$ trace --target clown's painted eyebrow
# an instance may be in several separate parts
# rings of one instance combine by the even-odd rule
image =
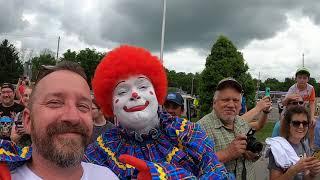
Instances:
[[[119,82],[118,82],[115,87],[116,87],[121,83],[126,82],[124,80]]]
[[[146,80],[150,81],[150,79],[146,77],[138,77],[138,80],[142,81],[140,80]]]

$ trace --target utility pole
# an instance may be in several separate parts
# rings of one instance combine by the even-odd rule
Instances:
[[[166,0],[163,0],[163,12],[162,27],[161,42],[160,56],[160,60],[162,64],[163,62],[163,53],[164,45],[165,31],[166,15]]]
[[[60,40],[60,35],[58,38],[57,50],[56,57],[56,64],[58,61],[59,52]]]
[[[302,55],[302,65],[304,68],[304,52]]]

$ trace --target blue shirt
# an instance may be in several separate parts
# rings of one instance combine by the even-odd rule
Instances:
[[[277,121],[274,126],[272,134],[272,137],[275,137],[280,136],[280,121]]]

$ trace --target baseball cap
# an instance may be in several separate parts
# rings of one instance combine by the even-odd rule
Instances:
[[[222,90],[228,87],[231,87],[235,89],[239,92],[242,93],[242,89],[243,91],[241,84],[233,78],[229,77],[227,78],[225,78],[221,80],[218,84],[216,88],[216,90]]]
[[[180,93],[168,93],[167,98],[166,96],[166,101],[174,102],[175,103],[181,106],[184,104],[184,100]]]
[[[13,92],[15,88],[14,87],[11,83],[3,83],[1,87],[1,89],[5,88],[9,88],[12,89]]]
[[[296,76],[299,74],[307,74],[305,75],[310,76],[310,73],[308,69],[304,67],[300,67],[302,68],[298,68],[295,75]]]

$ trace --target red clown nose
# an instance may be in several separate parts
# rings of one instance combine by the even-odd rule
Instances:
[[[132,97],[136,99],[137,97],[138,99],[138,93],[134,92],[132,93]]]

